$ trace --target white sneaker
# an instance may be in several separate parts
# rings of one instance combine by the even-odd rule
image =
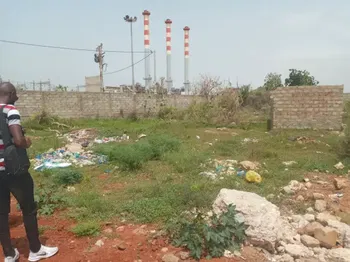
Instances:
[[[38,261],[42,259],[49,258],[53,256],[58,253],[58,248],[56,247],[47,247],[43,245],[42,244],[40,249],[37,253],[33,253],[31,250],[30,252],[28,260],[29,261],[33,262]]]
[[[15,256],[13,257],[6,257],[4,260],[4,262],[15,262],[19,259],[20,255],[17,249],[13,249],[15,250]]]

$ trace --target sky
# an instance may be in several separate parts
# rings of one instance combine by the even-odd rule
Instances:
[[[230,81],[234,84],[250,84],[256,88],[262,85],[265,77],[270,71],[282,74],[283,82],[291,68],[307,70],[323,85],[344,84],[345,92],[350,92],[350,1],[346,0],[214,0],[146,0],[121,1],[103,0],[37,0],[33,1],[19,0],[17,1],[0,1],[0,9],[2,13],[0,17],[0,39],[38,44],[93,49],[102,42],[105,50],[130,51],[130,26],[123,20],[124,15],[137,16],[138,20],[133,26],[135,51],[143,51],[143,20],[142,13],[145,9],[150,11],[150,33],[151,49],[156,51],[157,77],[165,76],[166,68],[165,21],[169,17],[172,21],[172,76],[175,87],[182,87],[184,79],[184,38],[183,27],[190,26],[190,81],[194,83],[204,74]],[[85,76],[99,75],[98,65],[93,60],[94,52],[71,51],[24,46],[0,42],[0,77],[16,82],[49,80],[54,84],[66,85],[72,87],[85,84]],[[107,72],[115,71],[131,65],[131,53],[106,53]],[[105,75],[105,85],[131,84],[131,68],[118,73]],[[144,60],[135,65],[135,82],[144,83]],[[143,59],[143,53],[134,53],[134,62]],[[153,77],[153,57],[152,57],[151,73]]]

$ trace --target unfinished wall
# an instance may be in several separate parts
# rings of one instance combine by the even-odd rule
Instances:
[[[28,91],[18,91],[19,100],[16,105],[20,111],[22,118],[26,118],[44,111],[50,114],[64,118],[78,118],[101,117],[101,118],[126,117],[135,111],[138,116],[151,116],[157,114],[162,106],[168,106],[180,108],[187,108],[194,99],[199,99],[192,96],[187,96],[173,95],[164,97],[159,95],[139,94],[134,95],[126,93],[105,93],[83,92],[50,92]]]
[[[343,106],[343,90],[344,86],[301,86],[299,87],[285,87],[279,88],[272,92],[271,97],[273,101],[272,114],[272,122],[273,128],[288,128],[305,129],[309,128],[326,129],[332,129],[337,130],[341,129]]]

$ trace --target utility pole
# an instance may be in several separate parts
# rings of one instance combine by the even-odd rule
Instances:
[[[95,55],[94,56],[94,61],[99,64],[100,83],[100,91],[103,92],[104,92],[104,88],[103,73],[103,69],[105,64],[104,63],[104,57],[105,53],[103,51],[103,45],[102,43],[98,46],[97,46]]]
[[[124,18],[125,21],[130,24],[130,28],[131,46],[131,56],[132,78],[132,86],[134,90],[135,85],[134,68],[134,62],[133,45],[133,23],[137,21],[137,16],[131,17],[128,15],[127,14]]]

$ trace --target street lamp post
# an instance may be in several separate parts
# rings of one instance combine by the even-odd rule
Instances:
[[[133,45],[133,28],[132,24],[137,21],[137,16],[131,17],[128,15],[127,14],[124,18],[124,20],[128,23],[130,23],[130,28],[131,46],[131,60],[132,66],[131,64],[132,70],[132,83],[133,89],[135,86],[134,67],[134,62]]]

